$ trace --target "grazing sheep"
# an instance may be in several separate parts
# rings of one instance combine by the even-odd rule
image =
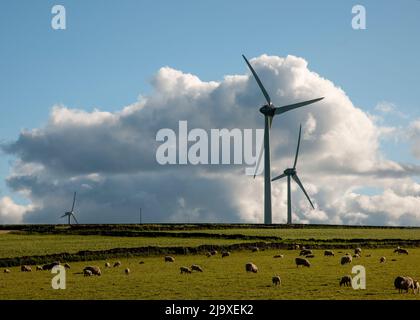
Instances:
[[[43,269],[43,267],[41,266],[37,266],[36,269],[36,271],[42,271]]]
[[[26,265],[22,265],[21,267],[21,271],[24,272],[31,272],[32,270],[32,268],[30,266]]]
[[[218,251],[217,253],[217,250],[213,250],[209,252],[212,254],[210,255],[217,255]]]
[[[175,262],[175,258],[171,256],[165,256],[164,259],[165,262]]]
[[[253,247],[251,248],[252,252],[258,252],[259,250],[259,248],[257,247]]]
[[[191,274],[192,272],[190,269],[190,268],[183,266],[181,267],[180,268],[180,272],[181,274],[186,273],[187,273]]]
[[[306,255],[305,258],[315,258],[315,255],[311,254],[310,255]]]
[[[282,254],[277,255],[273,256],[273,258],[284,258],[284,255]]]
[[[359,254],[355,254],[354,253],[353,258],[360,258],[360,255]]]
[[[227,257],[231,255],[231,253],[227,251],[228,252],[222,252],[222,258]]]
[[[105,265],[106,268],[111,268],[111,264],[108,262],[106,262]]]
[[[211,257],[211,253],[209,252],[207,252],[206,255],[206,257]],[[222,257],[223,257],[223,256],[222,255]]]
[[[394,253],[403,254],[409,255],[408,254],[408,250],[400,248],[398,248],[394,250]]]
[[[276,275],[277,276],[273,276],[272,279],[273,286],[274,285],[281,285],[281,279],[280,277]]]
[[[296,250],[299,250],[300,249],[300,245],[299,244],[295,244],[293,248]]]
[[[385,263],[386,261],[386,257],[382,256],[380,259],[380,263]]]
[[[12,272],[8,269],[4,269],[4,273],[9,273]]]
[[[352,261],[352,257],[350,255],[346,255],[342,257],[341,260],[341,265],[350,264]]]
[[[311,266],[310,262],[306,259],[302,258],[297,258],[295,259],[296,265],[298,268],[300,265],[304,266],[309,267]]]
[[[357,247],[354,251],[354,254],[357,255],[361,256],[362,250],[359,246],[358,249]]]
[[[250,272],[257,273],[258,271],[258,267],[254,264],[250,262],[248,264],[247,262],[245,266],[246,272]]]
[[[69,269],[72,267],[67,263],[64,264],[65,269]]]
[[[194,271],[203,272],[203,269],[198,265],[193,264],[191,267],[191,270]]]
[[[304,256],[313,254],[312,250],[303,249],[305,250],[301,250],[300,254],[298,255],[303,256]]]
[[[92,271],[88,270],[84,270],[83,273],[85,277],[90,276],[94,275],[93,274]]]
[[[83,269],[83,272],[88,271],[89,271],[94,275],[100,276],[101,275],[101,271],[99,267],[97,266],[88,266]]]
[[[144,261],[140,261],[139,264],[144,264]]]
[[[43,270],[50,270],[54,267],[61,264],[60,263],[59,261],[58,261],[53,262],[48,264],[46,264],[42,266]]]
[[[124,272],[125,272],[126,275],[129,275],[130,273],[130,269],[128,268],[126,268]]]
[[[334,256],[334,252],[330,250],[325,250],[324,252],[324,256]]]
[[[411,277],[403,276],[399,276],[394,280],[394,284],[395,288],[399,290],[399,294],[400,293],[404,290],[405,290],[407,294],[409,289],[413,289],[413,293],[414,291],[414,282],[412,278]]]
[[[352,280],[351,276],[349,275],[345,275],[347,276],[343,276],[340,281],[340,288],[342,285],[347,286],[351,286]]]
[[[121,262],[120,261],[116,261],[113,266],[114,267],[120,267],[121,266]]]

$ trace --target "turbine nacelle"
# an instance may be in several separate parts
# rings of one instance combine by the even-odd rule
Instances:
[[[288,176],[291,176],[296,175],[296,169],[294,168],[286,168],[288,169],[284,170],[284,174]]]
[[[268,105],[267,103],[266,105],[262,106],[259,110],[260,112],[266,116],[269,116],[274,117],[276,108],[275,110],[273,104]]]

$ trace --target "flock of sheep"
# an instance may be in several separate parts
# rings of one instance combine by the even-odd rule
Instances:
[[[399,276],[395,279],[394,284],[395,288],[399,290],[400,293],[404,291],[407,293],[411,289],[413,293],[420,293],[420,285],[418,281],[408,276]],[[304,247],[300,248],[300,245],[294,245],[293,249],[300,250],[299,257],[294,258],[297,269],[299,266],[306,267],[310,267],[311,263],[308,259],[316,257],[311,250]],[[356,248],[353,255],[346,253],[340,260],[341,265],[351,264],[353,260],[361,257],[362,253],[362,248]],[[82,272],[85,277],[92,276],[101,276],[102,272],[99,266],[86,266]],[[180,266],[180,274],[190,274],[194,271],[199,272],[203,272],[203,268],[196,264],[189,266]],[[46,270],[50,270],[55,266],[60,265],[59,260],[51,263],[36,266],[36,271]],[[339,284],[340,286],[351,286],[352,278],[350,275],[345,275],[340,279]],[[252,262],[245,263],[245,272],[258,273],[258,267]],[[112,266],[110,262],[105,262],[105,268],[117,268],[122,266],[121,261],[115,261]],[[272,278],[272,284],[275,286],[281,286],[281,277],[275,274]],[[393,251],[395,253],[408,255],[408,250],[398,247]],[[21,272],[32,272],[32,267],[28,265],[21,265]],[[324,257],[334,257],[335,253],[331,250],[324,250]],[[169,255],[164,257],[164,262],[175,263],[175,258]],[[217,250],[213,250],[206,253],[207,258],[218,254]],[[221,255],[222,258],[228,257],[232,254],[227,251],[223,251]],[[379,260],[380,263],[385,263],[387,258],[383,256]],[[273,258],[284,258],[283,254],[273,255]],[[131,272],[129,268],[125,268],[124,272],[127,276]],[[255,247],[251,247],[252,252],[258,252],[259,248]],[[70,269],[70,265],[66,263],[62,265],[67,269]],[[10,273],[10,269],[4,269],[4,273]],[[144,262],[140,260],[139,264],[144,264]],[[366,257],[370,257],[370,255],[366,255]]]

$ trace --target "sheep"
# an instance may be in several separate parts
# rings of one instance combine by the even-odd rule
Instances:
[[[232,254],[228,251],[226,252],[222,252],[222,258],[230,256]]]
[[[111,268],[111,264],[108,262],[105,263],[105,268]]]
[[[87,271],[89,271],[94,275],[100,276],[101,275],[101,271],[99,267],[97,266],[88,266],[83,269],[84,274]]]
[[[399,290],[399,294],[400,293],[404,290],[405,290],[407,294],[409,289],[413,289],[413,293],[414,291],[414,282],[412,278],[411,277],[403,276],[399,276],[394,280],[394,284],[395,288]]]
[[[353,258],[360,258],[360,255],[359,254],[355,254],[354,253]]]
[[[209,252],[207,252],[206,255],[206,257],[209,257],[207,258],[211,257],[211,253]],[[222,256],[223,258],[223,255]]]
[[[218,251],[217,253],[217,250],[212,250],[210,251],[211,255],[217,255]]]
[[[282,254],[278,254],[280,255],[274,255],[273,258],[284,258],[284,255]]]
[[[272,281],[273,285],[281,285],[281,278],[277,275],[276,275],[272,277]]]
[[[114,267],[120,267],[121,266],[121,262],[120,261],[116,261],[113,266]]]
[[[246,272],[258,273],[256,272],[258,272],[258,268],[254,263],[250,262],[245,264],[245,268]]]
[[[64,265],[65,269],[70,269],[71,268],[70,264],[66,263]]]
[[[342,285],[347,286],[351,286],[352,280],[351,276],[349,275],[347,275],[342,277],[339,284],[340,284],[340,288]]]
[[[352,257],[350,255],[346,255],[342,257],[341,260],[341,265],[350,264],[352,261]]]
[[[369,254],[364,257],[371,257],[371,254]]]
[[[180,268],[180,272],[181,274],[186,273],[187,273],[191,274],[192,272],[190,268],[183,266],[181,267]]]
[[[312,250],[303,249],[305,250],[301,250],[300,254],[298,255],[303,256],[304,256],[313,254]]]
[[[124,272],[125,272],[126,275],[129,275],[130,273],[130,269],[128,268],[126,268]]]
[[[88,270],[84,270],[83,273],[85,277],[90,276],[92,276],[92,274],[93,276],[92,271]]]
[[[36,266],[36,271],[42,271],[43,269],[43,267],[41,266]]]
[[[357,255],[361,256],[362,250],[359,246],[358,249],[357,247],[354,251],[354,254]]]
[[[257,247],[253,247],[251,248],[252,252],[258,252],[259,250],[259,248]]]
[[[191,270],[194,271],[203,272],[203,269],[198,265],[193,264],[191,267]]]
[[[334,252],[331,250],[325,250],[324,252],[324,256],[334,256]]]
[[[4,269],[4,273],[9,273],[12,272],[8,269]]]
[[[26,265],[22,265],[21,267],[21,271],[24,272],[31,272],[32,270],[32,268],[30,266]]]
[[[48,264],[46,264],[42,266],[43,270],[52,270],[52,268],[58,265],[60,265],[60,262],[58,261],[53,262]]]
[[[398,247],[398,248],[394,250],[394,253],[403,254],[409,255],[408,254],[408,250],[404,249]]]
[[[144,264],[144,261],[140,261],[139,264]]]
[[[385,263],[386,261],[386,257],[382,256],[380,259],[380,263]]]
[[[305,258],[313,258],[316,256],[312,254],[309,255],[306,255]]]
[[[300,249],[300,245],[298,244],[294,244],[293,249],[298,250]]]
[[[298,268],[300,265],[304,266],[309,267],[311,266],[310,262],[306,259],[302,258],[297,258],[295,259],[296,265]]]
[[[164,259],[165,262],[175,262],[175,258],[171,256],[165,256]]]

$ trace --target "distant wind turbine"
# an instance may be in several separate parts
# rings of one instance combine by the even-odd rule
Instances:
[[[287,177],[287,200],[288,198],[287,205],[287,224],[292,224],[291,200],[291,178],[297,183],[304,193],[312,207],[314,210],[314,206],[303,186],[297,174],[296,166],[297,164],[298,157],[300,145],[301,133],[302,126],[300,126],[299,133],[297,148],[294,163],[292,168],[287,168],[284,172],[284,173],[272,179],[272,181],[274,181],[282,178]]]
[[[68,224],[71,225],[71,218],[73,218],[77,225],[78,223],[78,222],[74,214],[74,210],[76,199],[76,192],[74,192],[73,202],[72,207],[70,211],[66,212],[65,213],[64,215],[59,218],[62,218],[67,217],[68,219]]]
[[[271,190],[271,178],[270,155],[270,133],[273,117],[294,109],[322,100],[324,97],[280,107],[275,107],[271,100],[271,99],[254,69],[244,55],[242,55],[253,75],[265,98],[268,103],[259,109],[264,116],[265,120],[264,131],[264,143],[260,151],[255,168],[254,179],[259,166],[263,152],[264,150],[264,224],[271,224],[272,222]]]

